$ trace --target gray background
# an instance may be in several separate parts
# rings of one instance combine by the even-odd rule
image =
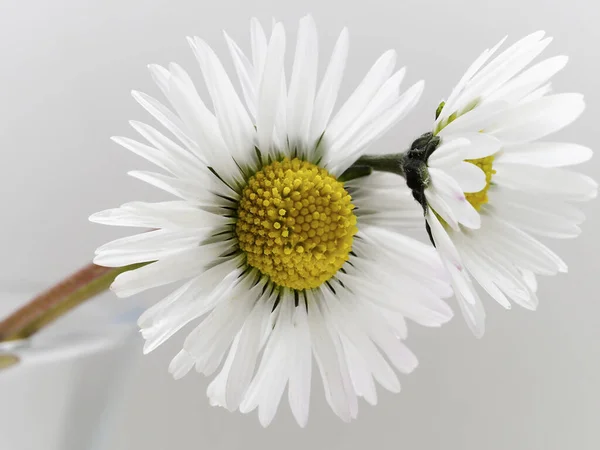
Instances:
[[[177,61],[197,75],[198,71],[184,36],[201,35],[222,55],[226,49],[220,33],[224,27],[246,49],[250,16],[256,15],[268,26],[273,15],[284,22],[289,33],[295,31],[298,17],[308,12],[315,15],[325,57],[343,25],[350,27],[351,52],[343,93],[348,93],[374,59],[390,47],[398,50],[400,63],[409,66],[408,82],[426,78],[426,91],[417,109],[387,136],[381,145],[402,146],[430,125],[435,107],[477,55],[508,32],[510,41],[539,28],[556,37],[547,54],[569,54],[571,63],[554,81],[555,91],[583,91],[589,106],[582,118],[558,137],[594,147],[600,114],[600,90],[598,83],[599,10],[597,1],[503,0],[474,0],[438,1],[422,0],[316,1],[88,0],[0,0],[0,118],[1,180],[0,282],[5,290],[27,281],[43,287],[86,262],[96,246],[128,231],[89,224],[88,214],[131,200],[159,200],[167,197],[124,174],[128,170],[149,167],[143,161],[109,141],[110,135],[132,135],[126,120],[149,118],[128,95],[132,88],[158,95],[146,71],[146,63]],[[341,423],[324,404],[321,386],[315,386],[308,428],[297,428],[286,404],[270,428],[264,431],[255,418],[208,407],[205,393],[207,381],[195,373],[175,383],[166,371],[169,358],[181,343],[177,338],[144,359],[134,375],[115,450],[193,448],[228,449],[248,448],[345,449],[379,448],[489,450],[573,449],[588,450],[600,448],[600,352],[598,252],[600,219],[596,202],[585,206],[588,219],[578,240],[552,243],[570,266],[570,274],[541,280],[539,309],[535,314],[516,308],[509,312],[487,300],[488,324],[484,340],[475,340],[459,318],[438,331],[411,326],[408,343],[420,358],[420,367],[410,376],[403,377],[403,393],[395,395],[380,391],[379,406],[361,405],[359,419],[350,425]],[[599,157],[581,169],[599,180]],[[152,293],[136,301],[155,301],[160,293]]]

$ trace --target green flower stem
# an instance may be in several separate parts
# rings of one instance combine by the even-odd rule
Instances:
[[[110,268],[89,264],[54,286],[36,297],[2,321],[0,321],[0,342],[27,338],[87,300],[108,289],[111,284],[119,274],[141,267],[149,263],[141,263],[118,268]]]
[[[342,183],[370,175],[373,171],[372,167],[358,165],[355,163],[338,177],[338,181],[342,182]]]
[[[393,173],[406,178],[404,167],[407,156],[406,152],[383,155],[364,155],[361,157],[340,176],[339,179],[344,182],[348,181],[368,175],[374,171]]]

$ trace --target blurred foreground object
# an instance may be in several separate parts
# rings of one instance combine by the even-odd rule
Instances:
[[[74,450],[110,448],[115,424],[118,420],[128,373],[139,353],[139,344],[135,338],[135,325],[130,319],[139,313],[130,311],[111,301],[108,294],[86,304],[29,339],[0,343],[0,450]],[[21,292],[4,292],[0,304],[0,319],[16,308],[22,301],[28,299],[35,288]]]

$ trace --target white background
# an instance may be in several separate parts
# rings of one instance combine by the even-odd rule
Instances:
[[[0,219],[0,285],[6,290],[32,280],[43,288],[89,260],[96,246],[129,231],[88,224],[88,214],[132,200],[160,200],[166,196],[125,175],[126,170],[147,168],[148,164],[109,141],[110,135],[132,135],[127,119],[151,120],[128,95],[132,88],[158,95],[146,70],[146,64],[177,61],[197,76],[198,70],[184,37],[197,34],[207,40],[229,65],[221,30],[225,28],[246,50],[250,17],[257,15],[267,27],[273,16],[284,21],[288,32],[295,32],[298,19],[307,12],[314,14],[320,32],[323,58],[329,54],[337,34],[345,24],[350,28],[351,48],[344,93],[357,83],[373,61],[389,47],[399,51],[399,64],[409,66],[408,82],[426,78],[426,91],[417,109],[378,145],[402,148],[430,126],[437,103],[449,92],[467,66],[484,49],[509,33],[509,42],[540,28],[556,37],[546,54],[568,54],[571,58],[566,70],[554,79],[554,90],[584,92],[588,107],[582,118],[556,138],[596,147],[600,101],[598,54],[600,35],[598,2],[590,0],[452,0],[287,1],[181,0],[0,0]],[[134,376],[116,450],[160,450],[184,448],[362,449],[376,446],[383,449],[538,450],[600,449],[600,317],[598,257],[600,219],[596,202],[584,206],[588,217],[579,240],[552,243],[569,265],[570,274],[541,280],[539,309],[535,314],[516,308],[509,312],[487,300],[488,330],[482,341],[473,338],[459,317],[438,331],[411,326],[408,343],[420,358],[420,366],[412,375],[403,377],[403,393],[395,395],[380,391],[380,402],[375,408],[362,403],[357,422],[342,424],[325,405],[321,385],[315,385],[308,428],[301,430],[295,425],[285,402],[272,426],[263,431],[254,415],[244,416],[209,407],[205,395],[207,381],[195,373],[175,383],[166,372],[169,359],[176,351],[181,339],[175,339],[144,359]],[[580,169],[599,180],[600,157]],[[155,301],[159,293],[150,293],[142,300]]]

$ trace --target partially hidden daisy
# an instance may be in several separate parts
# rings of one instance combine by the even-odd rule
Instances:
[[[466,321],[476,336],[484,334],[485,312],[472,280],[508,310],[512,302],[532,310],[538,306],[536,275],[551,275],[567,271],[567,265],[535,237],[570,238],[578,236],[584,216],[573,203],[589,200],[596,196],[597,184],[587,176],[561,167],[582,163],[591,157],[591,150],[578,144],[539,140],[573,122],[584,110],[583,96],[575,93],[550,94],[550,78],[566,65],[567,56],[550,57],[530,67],[531,63],[552,41],[540,31],[522,39],[492,59],[504,39],[496,46],[483,52],[466,72],[446,101],[439,105],[432,131],[415,141],[408,155],[416,169],[412,186],[415,196],[426,208],[426,219],[430,234],[451,276],[453,288]]]
[[[246,413],[258,408],[259,421],[265,426],[272,421],[286,387],[292,412],[301,427],[307,423],[314,356],[329,406],[345,422],[357,416],[357,397],[375,405],[377,398],[375,382],[395,393],[401,388],[395,371],[410,373],[418,361],[403,342],[407,334],[405,318],[433,328],[451,319],[452,311],[442,299],[452,292],[436,250],[399,233],[423,215],[401,178],[379,173],[358,179],[348,169],[374,141],[396,123],[417,103],[424,85],[421,81],[402,93],[399,88],[406,70],[395,70],[396,52],[384,52],[337,113],[333,114],[348,53],[348,32],[342,30],[321,81],[317,83],[318,42],[315,24],[309,16],[300,21],[291,76],[287,79],[284,72],[286,37],[282,23],[275,23],[268,38],[257,20],[251,22],[251,57],[247,57],[231,38],[225,35],[241,88],[243,102],[215,53],[199,38],[189,39],[202,73],[211,102],[208,106],[198,93],[190,76],[177,64],[149,66],[153,77],[172,109],[144,93],[134,92],[133,96],[172,136],[137,121],[130,124],[148,143],[120,137],[113,140],[162,168],[167,173],[131,172],[133,176],[175,195],[179,200],[156,203],[133,202],[92,215],[91,220],[103,224],[151,228],[146,232],[114,241],[97,249],[96,264],[117,267],[137,263],[149,264],[120,275],[111,286],[118,296],[127,297],[157,286],[185,280],[184,284],[145,312],[139,320],[147,354],[191,322],[196,324],[168,369],[178,379],[193,369],[206,375],[218,373],[208,388],[210,403]]]

